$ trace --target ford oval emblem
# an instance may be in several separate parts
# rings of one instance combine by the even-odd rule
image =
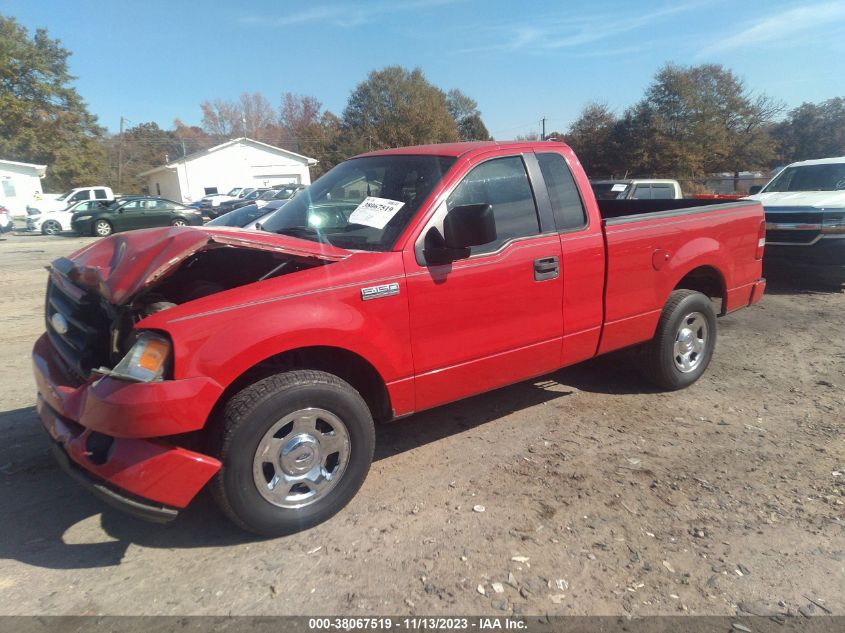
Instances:
[[[68,323],[66,319],[63,315],[59,313],[54,313],[50,319],[50,323],[57,334],[64,335],[68,332]]]

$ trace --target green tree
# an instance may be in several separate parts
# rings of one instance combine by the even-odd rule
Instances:
[[[146,179],[139,178],[138,174],[182,156],[181,142],[172,131],[163,130],[154,122],[139,124],[124,131],[123,138],[118,135],[111,136],[105,143],[108,162],[108,182],[121,193],[136,194],[145,193]],[[123,174],[118,178],[120,167]],[[122,154],[122,165],[119,162]]]
[[[780,161],[788,163],[797,161],[845,155],[845,98],[837,97],[818,104],[804,103],[788,113],[785,120],[775,126],[772,134],[780,144]]]
[[[606,104],[593,102],[585,106],[578,118],[573,122],[564,138],[576,153],[586,172],[592,177],[600,177],[609,176],[620,169],[619,152],[614,139],[614,133],[617,123],[617,118]]]
[[[85,103],[71,84],[75,78],[69,74],[67,62],[70,52],[61,46],[59,40],[50,39],[45,29],[38,29],[31,39],[27,30],[11,18],[0,15],[0,156],[7,159],[48,165],[44,186],[48,189],[58,189],[101,182],[105,175],[105,155],[101,140],[103,132],[95,116],[89,113]]]
[[[457,126],[449,113],[446,97],[442,90],[428,82],[420,69],[408,70],[398,66],[393,66],[370,72],[366,80],[358,85],[352,93],[343,114],[342,121],[353,145],[362,150],[420,144],[458,141],[459,137]]]
[[[483,141],[491,138],[488,130],[484,124],[476,101],[457,89],[451,89],[446,96],[448,112],[457,126],[460,139],[464,141]]]
[[[631,170],[656,174],[692,175],[728,171],[736,173],[740,170],[761,167],[768,164],[775,154],[776,146],[769,132],[771,122],[783,107],[765,95],[756,95],[746,88],[742,80],[720,65],[709,64],[692,67],[685,67],[668,64],[657,73],[643,100],[627,111],[616,136],[648,145],[626,148]],[[632,126],[631,130],[624,129],[626,125]]]

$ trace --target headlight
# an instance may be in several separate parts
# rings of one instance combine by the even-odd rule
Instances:
[[[92,215],[82,215],[75,218],[74,219],[74,220],[79,221],[90,220],[92,217]]]
[[[202,213],[202,211],[197,209],[186,209],[186,212],[189,213],[201,215]]]
[[[114,369],[104,373],[112,377],[141,382],[150,382],[162,380],[170,357],[171,349],[171,343],[166,337],[152,332],[142,332],[122,360],[116,365]]]

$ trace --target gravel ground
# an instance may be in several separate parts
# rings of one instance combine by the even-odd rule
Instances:
[[[678,393],[656,393],[637,377],[626,354],[617,354],[380,427],[375,462],[363,489],[347,508],[327,523],[293,537],[258,541],[232,528],[203,493],[177,521],[165,526],[149,525],[106,508],[55,467],[33,408],[35,393],[28,350],[43,328],[44,265],[94,239],[13,235],[0,242],[0,434],[0,614],[580,614],[623,614],[845,613],[845,453],[842,412],[845,399],[845,338],[840,334],[845,297],[839,290],[812,287],[806,280],[770,279],[771,290],[760,305],[720,319],[718,350],[706,375],[694,386]]]

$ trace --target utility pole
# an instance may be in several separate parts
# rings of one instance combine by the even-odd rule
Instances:
[[[123,156],[124,132],[124,118],[122,115],[120,118],[119,147],[118,164],[117,189],[119,193],[122,189]]]
[[[542,131],[541,136],[541,140],[544,141],[546,140],[546,125],[545,127],[546,121],[546,117],[541,118]]]

